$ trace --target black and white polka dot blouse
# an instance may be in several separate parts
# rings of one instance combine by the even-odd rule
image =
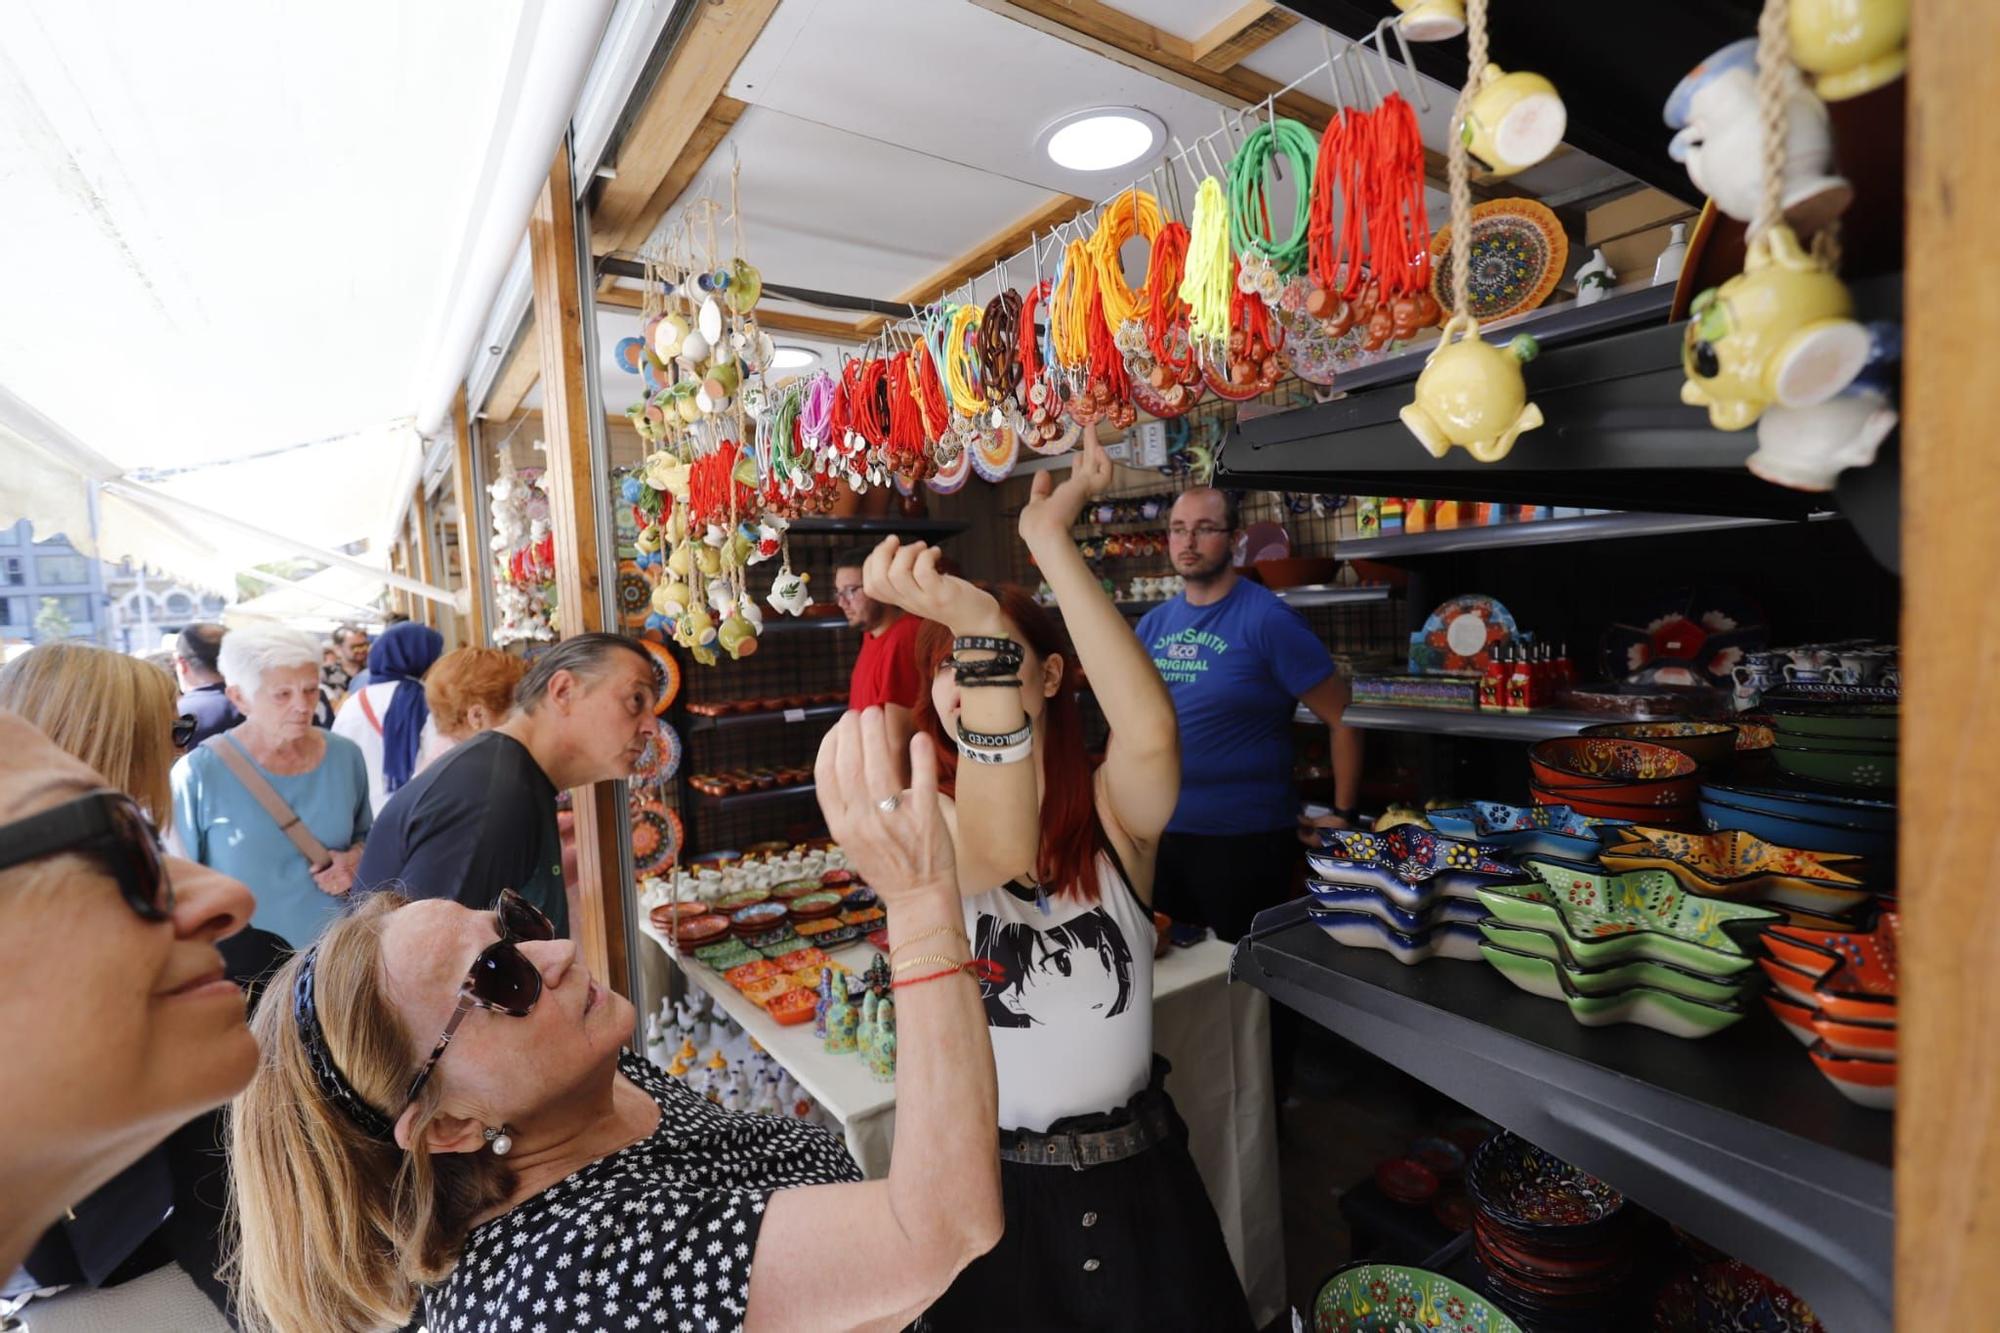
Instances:
[[[777,1189],[861,1179],[843,1144],[827,1131],[792,1118],[725,1112],[627,1051],[619,1069],[660,1103],[663,1118],[654,1134],[576,1172],[504,1214],[474,1229],[451,1276],[425,1296],[428,1333],[715,1333],[740,1327],[745,1314],[752,1258],[768,1196]]]

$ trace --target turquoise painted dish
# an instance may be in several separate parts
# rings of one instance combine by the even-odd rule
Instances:
[[[1487,942],[1513,953],[1530,955],[1558,965],[1578,992],[1592,996],[1604,995],[1642,985],[1705,1003],[1724,1005],[1738,1003],[1758,987],[1757,974],[1747,970],[1733,977],[1716,977],[1648,959],[1638,959],[1597,967],[1587,967],[1576,958],[1563,935],[1489,920],[1479,926]]]
[[[1467,805],[1428,812],[1427,817],[1435,830],[1459,838],[1473,839],[1492,846],[1513,858],[1536,855],[1586,861],[1597,858],[1600,828],[1610,825],[1624,826],[1628,821],[1606,821],[1582,815],[1566,805],[1518,806],[1478,800]]]
[[[1423,1269],[1392,1265],[1362,1263],[1340,1269],[1320,1287],[1313,1304],[1312,1333],[1431,1333],[1448,1329],[1451,1333],[1521,1333],[1520,1327],[1483,1296],[1439,1274]]]
[[[1557,963],[1536,956],[1509,950],[1488,942],[1480,946],[1481,955],[1518,988],[1539,996],[1564,1002],[1578,1023],[1590,1027],[1629,1024],[1651,1028],[1686,1040],[1710,1036],[1740,1021],[1748,1011],[1739,1003],[1720,1005],[1701,1002],[1673,992],[1637,985],[1600,994],[1585,994]]]
[[[1756,928],[1784,917],[1771,909],[1690,895],[1671,874],[1656,869],[1611,876],[1589,866],[1530,858],[1524,867],[1542,881],[1542,891],[1533,898],[1510,892],[1511,885],[1480,890],[1480,898],[1503,923],[1562,933],[1578,962],[1587,967],[1601,967],[1645,957],[1713,977],[1737,976],[1752,965],[1751,945],[1737,939],[1732,929],[1754,938]]]

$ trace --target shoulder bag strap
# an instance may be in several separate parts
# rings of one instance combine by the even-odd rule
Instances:
[[[374,729],[378,736],[383,735],[383,726],[372,707],[368,697],[368,688],[364,686],[357,694],[357,702],[364,716]]]
[[[251,762],[246,754],[226,734],[212,737],[203,744],[214,752],[308,861],[310,867],[317,873],[332,864],[332,855]]]

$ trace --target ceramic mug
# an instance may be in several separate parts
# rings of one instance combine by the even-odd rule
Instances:
[[[1406,40],[1414,42],[1444,41],[1458,36],[1465,30],[1466,20],[1463,0],[1395,0],[1398,9],[1402,11],[1396,26]]]
[[[1542,162],[1561,142],[1566,129],[1566,109],[1554,85],[1542,75],[1526,72],[1505,73],[1496,65],[1488,65],[1482,88],[1474,95],[1459,133],[1470,151],[1494,175],[1507,176]]]

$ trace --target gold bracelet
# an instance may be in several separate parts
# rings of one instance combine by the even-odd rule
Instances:
[[[891,975],[902,975],[914,969],[925,965],[934,964],[947,968],[961,968],[969,959],[955,958],[939,954],[930,954],[907,959],[893,967]]]
[[[895,946],[890,955],[892,962],[897,954],[919,942],[945,934],[953,934],[961,939],[965,939],[962,926],[956,923],[946,923],[921,932]]]

